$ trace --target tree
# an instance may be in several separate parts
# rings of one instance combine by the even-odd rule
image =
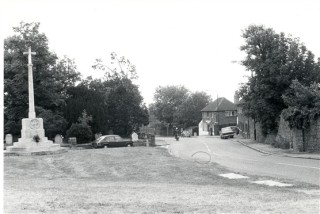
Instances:
[[[91,127],[93,132],[96,133],[100,132],[105,134],[109,129],[108,125],[109,117],[107,111],[106,101],[107,97],[104,90],[105,89],[102,82],[98,80],[93,81],[89,79],[82,81],[78,86],[71,87],[67,90],[67,94],[66,105],[64,112],[64,117],[69,121],[69,126],[77,121],[79,116],[84,109],[92,116],[92,120]],[[94,85],[94,87],[91,86]]]
[[[77,139],[77,143],[81,144],[90,142],[92,139],[92,133],[91,128],[89,124],[91,122],[92,118],[92,117],[87,114],[86,110],[83,110],[82,115],[82,116],[78,118],[78,122],[77,123],[73,123],[70,128],[67,132],[67,138],[74,137],[78,138]]]
[[[20,135],[21,125],[21,119],[27,117],[28,105],[28,90],[27,57],[22,54],[30,47],[37,53],[32,57],[34,84],[34,96],[37,116],[42,112],[50,111],[52,113],[43,114],[44,117],[51,115],[50,118],[42,118],[46,121],[50,121],[56,115],[61,115],[62,110],[64,103],[66,88],[76,82],[80,77],[79,73],[75,71],[75,66],[69,66],[68,73],[64,72],[65,68],[62,64],[56,64],[58,57],[53,53],[49,51],[48,40],[45,34],[39,32],[40,23],[27,23],[21,22],[19,26],[14,28],[15,35],[6,38],[4,42],[4,121],[5,133],[10,133],[16,135]],[[63,118],[59,117],[55,117],[55,119],[60,119],[60,124],[64,123]]]
[[[62,57],[64,58],[59,58],[56,62],[55,66],[53,68],[53,72],[54,76],[53,76],[55,84],[56,91],[61,95],[63,99],[67,99],[67,90],[72,87],[74,87],[80,80],[81,82],[81,75],[77,70],[74,60],[71,59],[66,56]]]
[[[242,63],[251,74],[248,83],[242,85],[240,89],[240,95],[244,100],[243,108],[246,114],[260,122],[264,135],[277,130],[279,117],[283,109],[287,107],[282,98],[283,95],[289,87],[292,81],[296,79],[304,85],[308,85],[315,80],[319,82],[319,61],[315,64],[314,55],[296,38],[288,37],[283,33],[277,34],[271,28],[267,28],[260,26],[251,25],[243,32],[242,36],[245,40],[245,44],[241,48],[247,55],[245,59]]]
[[[155,102],[149,105],[149,109],[152,115],[153,115],[160,121],[165,125],[172,125],[181,127],[186,128],[192,126],[196,126],[202,118],[201,113],[201,109],[208,105],[211,100],[210,96],[203,92],[199,92],[191,93],[189,90],[182,86],[169,86],[163,87],[159,86],[156,90],[154,97]]]
[[[111,132],[123,136],[127,136],[131,135],[133,131],[138,131],[140,126],[148,124],[148,111],[144,103],[138,87],[132,81],[130,74],[115,69],[111,74],[109,70],[106,71],[106,76],[102,79],[93,79],[90,77],[83,81],[77,86],[69,89],[67,93],[68,94],[67,105],[65,113],[66,118],[70,121],[70,123],[75,121],[79,113],[85,109],[86,109],[93,119],[91,124],[93,133],[100,133],[107,134]]]
[[[67,122],[65,118],[63,116],[62,112],[55,112],[55,113],[51,110],[46,110],[42,108],[37,108],[38,116],[36,117],[43,118],[43,122],[45,129],[46,136],[50,139],[53,139],[56,135],[57,134],[64,134],[67,126]]]
[[[183,103],[179,108],[178,119],[177,118],[179,124],[184,128],[190,127],[191,126],[195,126],[200,122],[202,118],[201,111],[204,107],[208,105],[211,100],[211,97],[204,92],[194,92],[196,93],[191,93],[190,95]]]
[[[149,124],[149,117],[147,108],[143,102],[143,98],[140,93],[137,86],[133,84],[131,80],[125,77],[119,78],[118,76],[114,76],[113,78],[106,81],[106,85],[110,90],[107,99],[107,111],[110,116],[109,125],[111,129],[115,133],[121,135],[128,136],[134,131],[138,131],[141,126]]]
[[[188,97],[189,95],[189,90],[187,89],[183,86],[164,86],[166,87],[159,86],[158,88],[157,86],[154,96],[153,114],[161,121],[167,124],[174,125],[178,125],[178,121],[179,109]]]
[[[298,80],[294,80],[290,87],[290,89],[286,94],[282,96],[284,100],[285,104],[287,104],[288,108],[286,108],[283,112],[284,119],[288,121],[291,128],[295,128],[303,130],[307,129],[310,125],[310,122],[316,119],[320,116],[320,83],[314,83],[309,86],[303,86]]]
[[[305,136],[305,130],[309,128],[311,122],[317,119],[320,115],[320,83],[314,83],[309,86],[305,86],[300,83],[296,80],[294,80],[290,87],[290,88],[286,94],[282,96],[285,102],[288,106],[288,108],[284,109],[282,113],[284,119],[289,122],[290,128],[296,128],[302,130],[302,136],[303,146],[302,151],[306,151]]]
[[[92,67],[96,70],[100,70],[105,71],[105,78],[115,78],[113,77],[123,78],[136,79],[138,78],[136,70],[136,67],[127,59],[123,56],[119,57],[118,56],[114,51],[110,55],[111,60],[110,65],[111,63],[111,66],[107,65],[102,59],[97,59]]]

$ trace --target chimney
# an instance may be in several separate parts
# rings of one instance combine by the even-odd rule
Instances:
[[[239,104],[239,101],[240,97],[239,96],[239,92],[237,91],[235,91],[234,99],[234,103],[235,105]]]

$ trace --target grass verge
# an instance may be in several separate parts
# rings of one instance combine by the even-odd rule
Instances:
[[[317,213],[319,209],[319,196],[318,191],[308,191],[316,187],[305,185],[294,187],[268,187],[252,184],[245,180],[229,180],[218,175],[227,171],[215,164],[203,164],[171,157],[164,148],[140,147],[132,148],[119,148],[88,150],[71,150],[66,153],[54,155],[38,156],[4,157],[4,205],[5,213],[97,213],[216,213],[269,213],[273,212],[282,213]]]

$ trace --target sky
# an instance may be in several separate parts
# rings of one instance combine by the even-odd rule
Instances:
[[[28,22],[41,22],[40,29],[48,37],[50,50],[55,52],[60,57],[67,56],[75,60],[78,70],[84,78],[91,76],[95,78],[102,78],[105,73],[92,70],[95,59],[110,60],[110,52],[115,52],[120,56],[126,56],[136,67],[139,78],[135,81],[147,105],[153,102],[153,97],[155,90],[158,86],[183,85],[192,92],[203,91],[211,95],[214,99],[218,96],[226,98],[233,102],[234,92],[239,88],[239,84],[246,81],[245,75],[251,74],[244,67],[237,63],[231,62],[243,60],[246,55],[239,48],[245,43],[241,36],[242,31],[251,24],[263,25],[274,29],[277,33],[282,32],[299,38],[316,56],[320,58],[320,31],[319,27],[320,13],[320,1],[305,0],[301,1],[266,1],[260,0],[252,1],[234,0],[216,1],[194,0],[151,0],[147,1],[137,0],[100,1],[96,0],[80,1],[64,0],[2,0],[1,7],[1,33],[4,38],[13,35],[12,27],[18,26],[21,21]]]

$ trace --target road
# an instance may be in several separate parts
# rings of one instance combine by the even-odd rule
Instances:
[[[186,159],[193,159],[200,162],[215,162],[225,167],[231,171],[240,173],[242,172],[250,175],[267,176],[269,177],[286,179],[299,182],[305,182],[311,184],[320,185],[320,160],[285,157],[277,155],[268,155],[258,152],[243,145],[232,139],[225,139],[223,140],[218,137],[212,136],[199,136],[201,137],[182,138],[178,141],[176,141],[172,138],[165,140],[170,143],[169,150],[175,156]]]

